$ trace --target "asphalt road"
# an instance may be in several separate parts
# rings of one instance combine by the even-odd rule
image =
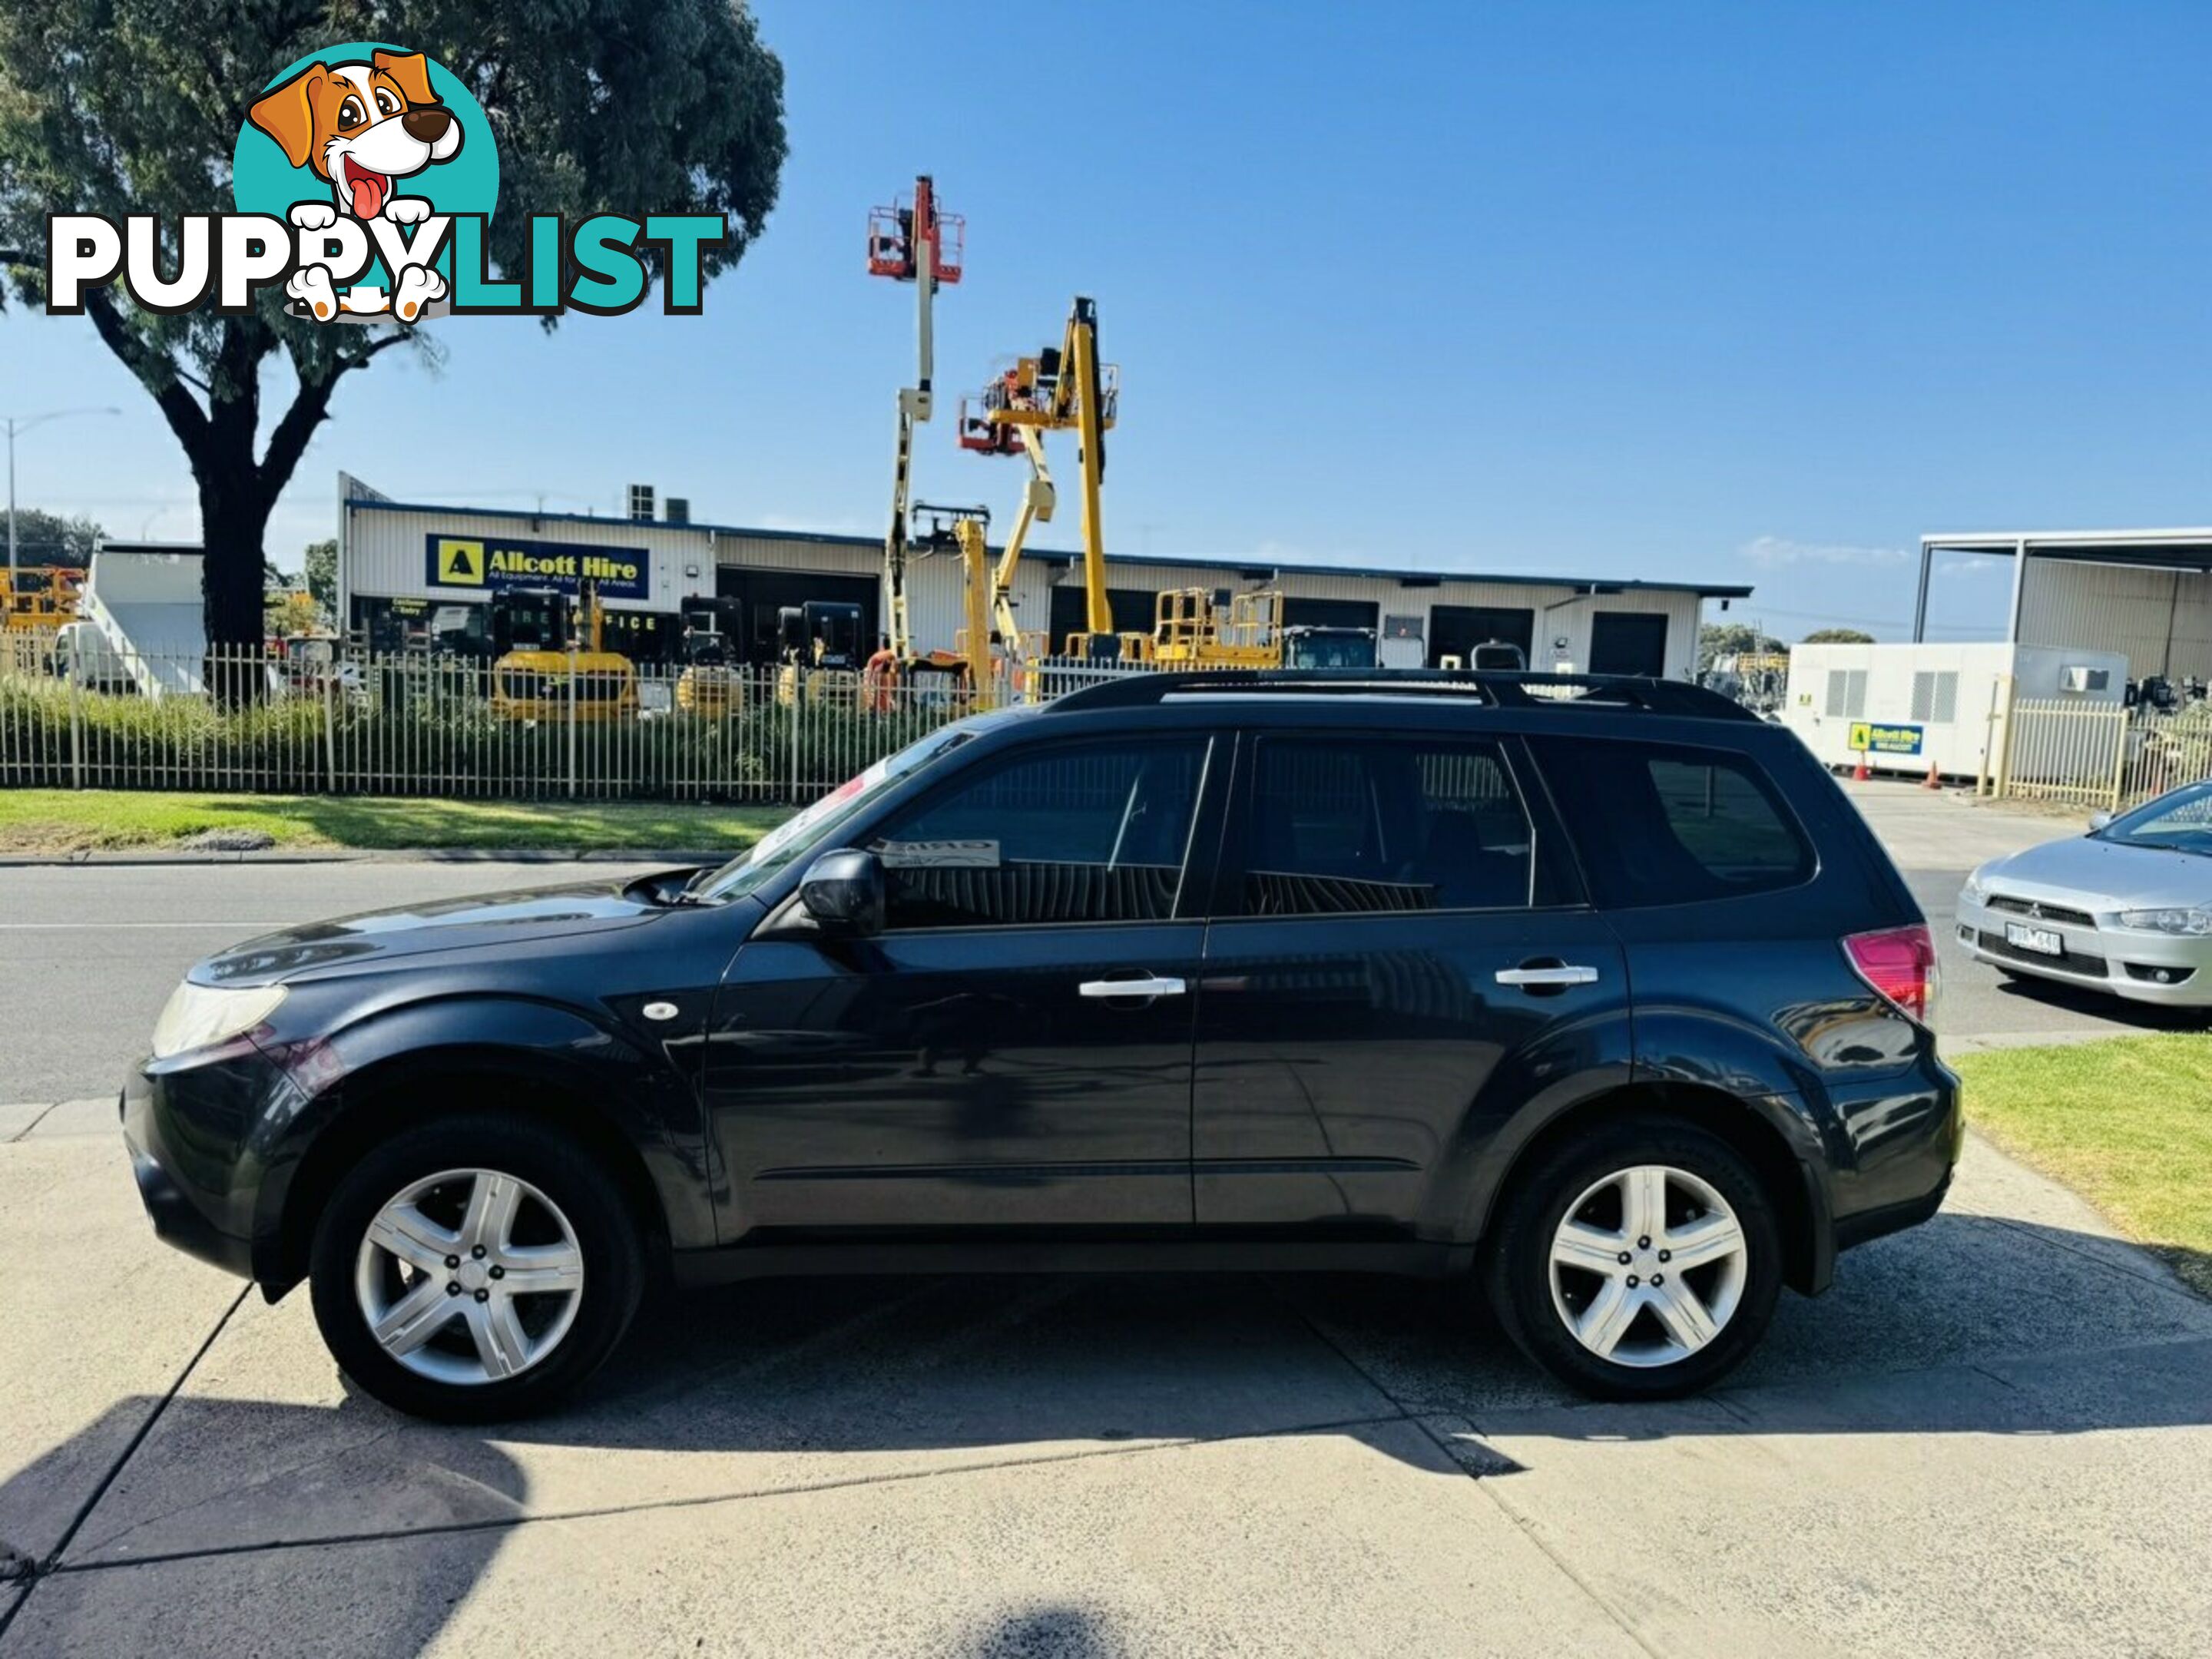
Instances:
[[[183,973],[198,957],[275,927],[469,893],[577,881],[621,882],[647,866],[471,862],[410,863],[82,865],[0,867],[0,1006],[10,1010],[9,1036],[0,1045],[0,1105],[116,1094],[127,1068],[143,1055],[155,1018]]]

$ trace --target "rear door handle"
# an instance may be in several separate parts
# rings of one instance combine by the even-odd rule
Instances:
[[[1593,966],[1561,963],[1555,965],[1528,965],[1498,970],[1495,975],[1497,982],[1502,985],[1522,988],[1561,988],[1595,983],[1599,978],[1598,970]]]
[[[1187,989],[1186,981],[1179,977],[1149,975],[1135,978],[1090,981],[1079,984],[1079,994],[1085,999],[1133,999],[1183,995]]]

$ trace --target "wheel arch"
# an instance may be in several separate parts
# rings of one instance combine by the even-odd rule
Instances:
[[[665,1265],[670,1251],[670,1225],[663,1195],[635,1136],[596,1099],[585,1079],[567,1073],[538,1054],[486,1048],[454,1048],[399,1054],[348,1076],[304,1142],[284,1181],[267,1186],[253,1240],[253,1277],[272,1302],[305,1278],[316,1218],[344,1172],[371,1147],[405,1129],[464,1109],[491,1107],[536,1121],[581,1145],[611,1177],[636,1221],[650,1261]]]
[[[1717,1136],[1745,1159],[1774,1201],[1784,1241],[1784,1283],[1804,1294],[1825,1291],[1832,1275],[1834,1241],[1827,1194],[1815,1168],[1780,1121],[1791,1115],[1781,1101],[1755,1103],[1717,1088],[1697,1084],[1637,1080],[1607,1089],[1564,1109],[1533,1127],[1510,1151],[1496,1180],[1490,1184],[1473,1231],[1479,1250],[1487,1246],[1498,1209],[1517,1180],[1559,1146],[1588,1133],[1593,1126],[1638,1115],[1672,1117]]]

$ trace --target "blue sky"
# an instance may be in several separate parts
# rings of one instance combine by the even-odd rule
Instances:
[[[1900,637],[1910,620],[1911,552],[1923,530],[2203,523],[2212,517],[2206,395],[2212,9],[2177,6],[1172,4],[1004,7],[761,0],[763,31],[786,61],[792,155],[767,234],[695,318],[571,319],[550,339],[527,321],[449,320],[442,373],[386,361],[350,381],[277,512],[270,545],[281,564],[331,527],[340,466],[401,497],[617,512],[626,482],[649,480],[718,521],[875,532],[886,508],[893,392],[912,372],[909,293],[862,274],[865,210],[928,169],[969,225],[969,278],[939,303],[939,386],[954,392],[1058,333],[1071,294],[1093,294],[1125,387],[1105,505],[1115,550],[1753,582],[1746,616],[1790,638],[1830,621]],[[156,414],[79,319],[0,318],[0,413],[109,401],[124,416],[56,424],[20,441],[20,499],[164,538],[197,534],[188,472]],[[1021,468],[958,453],[948,410],[924,434],[918,493],[1013,511]],[[1972,637],[2001,623],[2007,571],[1951,560],[1936,583],[1936,632]]]

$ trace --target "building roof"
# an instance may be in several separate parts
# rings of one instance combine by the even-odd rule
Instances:
[[[1552,573],[1502,573],[1220,558],[1109,553],[1107,561],[1112,565],[1148,565],[1199,570],[1235,569],[1250,580],[1272,580],[1285,574],[1364,578],[1395,581],[1406,587],[1436,586],[1447,580],[1571,588],[1597,594],[1642,592],[1687,592],[1704,598],[1742,599],[1753,593],[1750,586],[1567,575]],[[513,508],[396,501],[376,495],[350,495],[343,501],[346,507],[386,513],[526,520],[609,526],[632,526],[646,522],[599,515]],[[696,520],[679,525],[653,520],[654,528],[692,531],[760,540],[880,549],[882,538],[841,532],[820,532],[717,524]],[[1081,557],[1079,551],[1026,547],[1023,556],[1049,562],[1073,562]]]
[[[1920,538],[1923,551],[1956,551],[2013,556],[2024,548],[2029,556],[2060,561],[2212,572],[2212,528],[1967,532],[1926,534]]]

